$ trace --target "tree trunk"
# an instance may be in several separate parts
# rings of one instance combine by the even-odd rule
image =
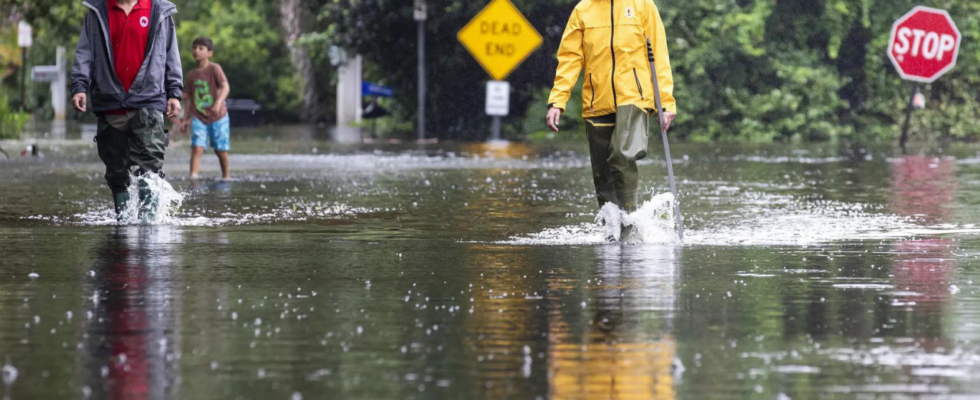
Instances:
[[[322,117],[322,107],[319,107],[316,89],[315,75],[312,60],[306,48],[296,44],[296,40],[303,34],[303,0],[281,0],[280,5],[281,22],[283,27],[287,46],[290,52],[291,62],[300,78],[299,84],[303,98],[303,104],[300,113],[300,118],[305,122],[315,122]]]
[[[849,78],[839,91],[840,97],[848,102],[850,106],[842,112],[845,122],[853,123],[853,117],[863,111],[865,102],[869,96],[870,91],[867,80],[867,56],[868,48],[873,38],[871,31],[868,27],[864,26],[863,20],[864,15],[860,14],[855,17],[849,32],[841,46],[837,61],[838,72],[842,78]]]

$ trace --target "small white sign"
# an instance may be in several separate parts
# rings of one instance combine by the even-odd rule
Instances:
[[[509,115],[510,92],[511,88],[509,82],[505,81],[488,81],[487,86],[486,113],[490,116],[499,116],[501,117]]]
[[[57,66],[35,66],[32,70],[32,80],[35,82],[42,82],[46,83],[51,82],[55,82],[58,78],[59,74],[59,70]]]
[[[33,43],[32,32],[32,27],[24,21],[20,21],[18,24],[18,47],[23,48],[27,48],[31,47]]]
[[[419,22],[426,21],[427,19],[427,5],[425,0],[415,0],[414,13],[414,19]]]

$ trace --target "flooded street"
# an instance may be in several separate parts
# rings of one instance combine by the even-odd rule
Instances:
[[[978,148],[965,147],[942,156],[897,156],[889,150],[678,143],[673,149],[687,237],[678,244],[662,196],[648,203],[645,230],[635,244],[606,244],[599,224],[586,144],[339,145],[307,138],[273,141],[257,136],[235,142],[231,158],[233,182],[220,182],[213,154],[205,154],[202,182],[187,180],[187,141],[175,145],[166,165],[176,207],[157,224],[116,225],[94,145],[82,140],[47,147],[44,159],[16,158],[0,162],[0,344],[5,399],[183,399],[817,399],[964,399],[980,397],[980,161]],[[667,192],[665,165],[660,157],[640,163],[644,199]]]

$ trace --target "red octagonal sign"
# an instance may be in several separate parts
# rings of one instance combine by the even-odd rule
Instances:
[[[895,22],[891,34],[888,56],[904,79],[926,83],[933,82],[955,66],[962,36],[948,13],[944,10],[919,6]]]

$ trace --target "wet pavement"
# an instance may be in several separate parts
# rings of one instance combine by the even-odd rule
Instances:
[[[980,397],[980,212],[980,157],[968,147],[940,156],[895,156],[888,150],[813,147],[675,144],[676,167],[688,237],[679,245],[656,199],[651,201],[648,230],[636,244],[606,244],[597,224],[585,143],[533,145],[334,145],[312,139],[276,143],[242,140],[232,159],[234,182],[186,179],[187,150],[177,147],[168,161],[169,178],[181,205],[158,224],[114,224],[94,148],[83,141],[49,148],[44,159],[0,161],[0,357],[6,398],[181,399],[511,399],[963,399]],[[663,162],[656,158],[641,165],[643,190],[660,195],[666,187]],[[204,176],[217,177],[216,160],[206,154]]]

